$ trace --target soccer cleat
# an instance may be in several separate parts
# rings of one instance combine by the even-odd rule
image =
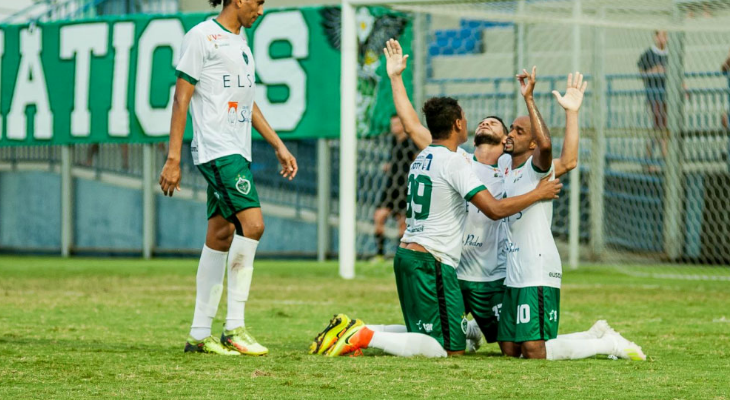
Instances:
[[[366,347],[372,337],[373,332],[370,330],[365,328],[365,325],[362,320],[354,319],[348,324],[347,329],[343,330],[338,337],[336,343],[327,350],[325,354],[326,356],[333,357],[344,355],[355,352],[360,349]],[[367,333],[369,337],[362,337],[363,335],[358,334],[362,332]]]
[[[612,355],[624,359],[629,359],[633,361],[645,361],[646,357],[642,350],[642,348],[634,343],[626,339],[616,332],[612,332],[607,335],[614,341],[614,351]]]
[[[312,354],[322,354],[328,350],[337,340],[339,336],[348,326],[350,322],[350,318],[344,314],[335,314],[325,329],[316,336],[310,346],[309,353]]]
[[[616,333],[609,325],[606,320],[597,320],[594,324],[587,332],[596,338],[596,339],[600,339],[605,335],[609,333]]]
[[[241,354],[259,356],[268,354],[268,349],[258,343],[254,337],[246,330],[245,325],[232,330],[224,330],[221,336],[221,341],[224,346]]]
[[[212,336],[210,336],[198,341],[191,337],[189,337],[185,346],[184,352],[189,353],[205,353],[234,356],[241,355],[236,351],[230,350],[221,344],[219,340]]]

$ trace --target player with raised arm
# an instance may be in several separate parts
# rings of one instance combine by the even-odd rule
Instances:
[[[536,202],[555,199],[561,186],[558,182],[545,180],[534,191],[512,199],[497,200],[490,194],[472,171],[468,160],[456,152],[457,148],[467,140],[467,121],[457,101],[447,97],[428,99],[423,108],[433,143],[422,151],[411,165],[408,181],[409,186],[406,213],[407,227],[394,261],[394,269],[400,302],[408,333],[376,331],[363,325],[362,321],[356,320],[343,327],[342,319],[333,318],[329,326],[316,338],[310,352],[321,353],[323,348],[331,346],[325,353],[333,357],[369,347],[379,348],[389,353],[403,356],[414,355],[441,356],[464,353],[466,319],[455,268],[460,259],[462,234],[466,212],[466,202],[470,202],[493,220],[514,214]],[[331,344],[336,331],[337,341]]]
[[[488,343],[495,342],[505,286],[507,225],[490,219],[470,205],[463,237],[462,257],[457,272],[467,313],[471,313],[474,319],[468,322],[467,340],[477,344],[483,333]],[[461,151],[472,163],[472,168],[494,197],[499,198],[503,196],[503,171],[495,165],[503,152],[502,140],[506,138],[507,130],[498,117],[488,117],[480,122],[474,137],[475,155]],[[560,158],[552,160],[555,170],[555,176],[560,177],[577,166],[579,141],[578,115],[587,85],[581,73],[569,74],[565,95],[552,91],[556,99],[566,112],[566,124],[564,141]],[[387,47],[386,58],[396,107],[409,135],[421,146],[426,147],[430,142],[430,133],[420,122],[407,96],[401,75],[406,66],[408,56],[403,54],[398,41],[390,40]],[[613,332],[605,320],[596,322],[588,331],[564,335],[559,335],[558,339],[601,339],[606,332]],[[582,347],[597,348],[585,341]],[[398,330],[397,326],[388,326],[388,330]],[[572,352],[577,356],[586,351]],[[607,353],[622,356],[620,352]],[[559,341],[550,344],[557,345]]]
[[[294,178],[298,169],[295,159],[269,124],[254,101],[255,83],[255,63],[243,29],[250,28],[256,19],[263,15],[264,0],[208,0],[213,7],[223,2],[223,8],[215,19],[207,20],[193,27],[184,37],[179,61],[176,67],[178,77],[175,90],[170,132],[169,154],[160,176],[160,186],[165,195],[172,196],[175,190],[180,190],[180,162],[182,141],[189,105],[193,126],[192,154],[194,162],[208,183],[207,198],[208,227],[196,278],[196,303],[193,321],[185,352],[200,352],[227,355],[264,355],[269,350],[257,342],[244,325],[244,307],[249,295],[256,249],[264,230],[264,224],[256,189],[250,169],[251,159],[251,127],[255,128],[274,149],[282,168],[281,174],[290,180]],[[228,272],[228,308],[225,326],[220,341],[211,334],[212,321],[216,314],[222,292],[226,264]]]
[[[578,359],[600,354],[607,354],[634,360],[645,360],[640,347],[622,337],[605,324],[597,334],[579,333],[558,337],[560,290],[562,275],[561,260],[551,232],[552,212],[552,202],[542,202],[531,206],[521,212],[506,219],[508,224],[506,289],[500,319],[497,338],[504,354],[516,357],[551,359]],[[529,73],[525,70],[517,76],[530,117],[518,117],[513,124],[504,146],[505,155],[499,159],[500,168],[505,173],[504,191],[507,197],[518,196],[530,191],[545,178],[564,173],[573,166],[560,163],[553,163],[551,137],[532,96],[536,81],[536,67]],[[578,112],[585,87],[581,74],[568,77],[568,91],[565,96],[556,95],[557,100],[566,111],[566,126],[577,130]],[[566,132],[567,145],[578,150],[577,135],[569,137]],[[574,91],[580,87],[580,96]]]

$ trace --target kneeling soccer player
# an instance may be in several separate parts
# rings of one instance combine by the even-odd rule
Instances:
[[[494,220],[517,213],[536,202],[555,199],[561,187],[558,181],[543,181],[532,191],[505,201],[494,199],[473,172],[468,161],[456,152],[457,147],[467,140],[467,121],[457,101],[447,97],[428,99],[423,108],[433,143],[417,156],[410,169],[406,216],[407,227],[394,261],[394,269],[401,307],[408,332],[424,335],[403,340],[402,333],[373,331],[357,320],[348,327],[339,327],[338,340],[326,354],[335,356],[369,347],[376,347],[386,350],[405,342],[409,355],[439,356],[449,354],[463,354],[466,344],[465,334],[467,321],[464,315],[464,306],[455,269],[459,262],[462,247],[461,241],[466,211],[466,201],[472,202],[481,211]],[[438,355],[430,351],[434,339],[442,348]]]

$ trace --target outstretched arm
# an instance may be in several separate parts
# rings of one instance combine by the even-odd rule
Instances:
[[[583,81],[583,75],[576,71],[575,75],[568,74],[567,87],[564,97],[557,91],[552,92],[558,102],[566,110],[566,124],[564,142],[560,158],[553,161],[556,178],[563,175],[576,167],[578,162],[579,142],[579,121],[578,117],[580,109],[588,83]]]
[[[397,113],[403,124],[407,134],[413,141],[419,149],[423,149],[431,143],[432,138],[429,130],[421,124],[416,111],[409,100],[402,78],[402,72],[406,69],[407,63],[408,55],[404,55],[401,47],[398,41],[391,39],[386,43],[384,50],[386,61],[387,72],[391,82],[393,98]]]
[[[497,220],[518,213],[536,202],[544,200],[550,200],[558,198],[558,194],[563,186],[558,179],[551,180],[547,177],[542,179],[535,189],[523,195],[497,200],[490,194],[488,190],[483,190],[474,195],[470,200],[474,205],[488,217],[493,220]]]
[[[541,170],[546,171],[551,167],[552,159],[552,145],[549,131],[543,119],[538,110],[533,96],[533,92],[536,81],[536,67],[533,67],[531,75],[524,68],[522,74],[517,75],[517,78],[520,83],[521,91],[526,103],[531,124],[532,135],[537,145],[533,154],[533,164]]]
[[[252,125],[273,148],[282,168],[280,175],[291,180],[296,176],[298,169],[296,160],[291,154],[283,142],[268,123],[256,103],[254,102],[252,117]]]

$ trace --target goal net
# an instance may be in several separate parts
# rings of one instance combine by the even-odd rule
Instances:
[[[728,139],[730,36],[730,1],[659,0],[637,1],[619,0],[416,1],[402,1],[385,5],[410,16],[413,24],[413,40],[409,68],[413,70],[412,102],[417,110],[429,96],[453,96],[465,110],[471,133],[483,116],[498,115],[509,125],[516,116],[527,114],[514,77],[517,72],[537,65],[538,82],[534,96],[552,135],[555,157],[560,155],[565,119],[564,111],[551,95],[552,90],[564,92],[567,73],[578,70],[585,74],[590,84],[580,114],[581,135],[579,168],[564,178],[564,192],[554,207],[553,230],[565,267],[593,263],[618,267],[629,273],[665,277],[730,280],[730,143]],[[362,259],[378,254],[376,210],[398,202],[390,175],[382,171],[391,160],[392,135],[385,130],[384,135],[358,139],[358,165],[357,252]],[[392,255],[398,240],[398,221],[389,217],[385,231],[385,255]]]

